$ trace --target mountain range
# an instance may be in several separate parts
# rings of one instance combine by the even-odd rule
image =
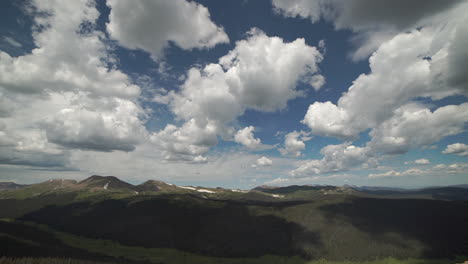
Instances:
[[[100,176],[94,175],[82,181],[66,180],[54,180],[23,186],[2,183],[0,195],[0,256],[17,257],[64,257],[116,263],[305,263],[319,259],[335,261],[365,261],[391,257],[401,259],[415,258],[436,261],[431,263],[453,263],[455,258],[468,255],[468,189],[464,186],[435,187],[411,190],[377,187],[298,185],[282,187],[260,186],[250,190],[180,186],[153,180],[137,185],[132,185],[112,176]]]

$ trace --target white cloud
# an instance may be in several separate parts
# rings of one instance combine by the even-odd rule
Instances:
[[[195,120],[192,119],[186,122],[183,126],[179,128],[173,125],[168,125],[162,130],[152,134],[150,138],[152,142],[163,150],[164,159],[169,160],[197,161],[198,157],[207,153],[210,147],[216,145],[218,141],[217,137],[218,131],[218,127],[213,123],[209,123],[202,127],[198,126]]]
[[[314,47],[308,46],[303,38],[299,38],[289,43],[285,43],[280,37],[269,37],[261,31],[257,29],[251,29],[248,40],[241,40],[236,43],[236,48],[220,59],[220,63],[225,70],[225,79],[231,93],[238,99],[241,104],[247,108],[269,112],[279,110],[285,108],[288,101],[304,94],[296,89],[297,82],[305,82],[312,76],[318,72],[318,68],[317,64],[323,60],[322,54]]]
[[[447,154],[455,154],[459,156],[468,156],[468,145],[467,145],[463,143],[456,143],[448,145],[444,151],[442,151],[442,153]]]
[[[257,138],[254,137],[253,132],[256,129],[252,126],[249,126],[242,129],[238,130],[234,137],[234,141],[245,146],[246,147],[250,149],[257,149],[262,146],[261,140]]]
[[[424,29],[408,33],[402,33],[381,46],[370,59],[371,74],[361,74],[349,89],[338,101],[336,105],[329,102],[316,102],[310,106],[303,122],[309,126],[314,134],[344,138],[355,138],[361,131],[375,127],[392,116],[395,110],[417,97],[428,97],[434,99],[440,99],[450,95],[463,94],[463,90],[458,87],[449,86],[446,81],[442,81],[439,73],[448,69],[440,69],[447,66],[441,62],[447,60],[444,55],[446,47],[435,47],[438,36],[433,29]],[[432,62],[422,57],[433,56]]]
[[[188,50],[195,48],[210,48],[215,46],[216,44],[230,42],[223,28],[214,24],[210,17],[210,13],[206,7],[193,1],[179,0],[174,0],[168,1],[162,0],[148,1],[138,0],[134,1],[116,0],[108,0],[107,3],[111,10],[107,26],[107,30],[112,38],[117,40],[119,44],[130,49],[141,49],[151,53],[155,60],[162,55],[164,48],[173,43],[183,49]]]
[[[284,148],[279,148],[280,153],[284,156],[288,156],[299,157],[302,155],[302,151],[305,150],[305,145],[304,141],[306,141],[310,140],[309,133],[307,133],[303,131],[297,132],[296,130],[285,135]]]
[[[252,29],[248,34],[248,38],[237,42],[236,47],[226,55],[220,58],[219,64],[209,64],[202,69],[194,68],[190,69],[185,82],[180,93],[175,94],[171,105],[174,113],[181,118],[186,119],[195,118],[200,121],[208,119],[226,122],[232,121],[246,109],[252,109],[269,112],[284,109],[288,101],[302,95],[302,91],[295,90],[298,82],[305,81],[318,72],[317,64],[322,60],[322,56],[316,48],[306,44],[303,38],[286,44],[280,37],[269,37],[259,29]]]
[[[417,160],[405,162],[405,164],[411,164],[422,165],[426,165],[430,164],[430,161],[427,159],[417,159]]]
[[[273,161],[264,156],[260,157],[262,158],[257,159],[256,164],[257,166],[266,167],[271,166],[273,165]]]
[[[370,178],[379,178],[386,177],[403,176],[402,173],[392,170],[384,173],[370,174],[367,176]]]
[[[117,98],[98,98],[91,100],[85,96],[73,94],[68,96],[64,94],[66,96],[56,95],[52,95],[58,100],[62,100],[68,104],[66,108],[60,109],[57,113],[49,115],[41,122],[40,127],[46,131],[48,141],[54,143],[71,148],[92,149],[100,151],[109,151],[113,150],[132,151],[137,144],[145,140],[146,136],[146,131],[141,122],[138,116],[143,113],[139,106],[130,101]]]
[[[402,172],[398,172],[393,170],[383,173],[371,174],[368,175],[369,178],[373,178],[392,177],[410,176],[415,175],[422,175],[428,172],[417,168],[412,168]]]
[[[415,160],[414,163],[420,165],[426,165],[430,164],[430,161],[427,159],[417,159],[419,160]]]
[[[317,135],[335,137],[343,139],[350,139],[357,136],[358,130],[353,128],[352,126],[348,124],[350,119],[348,113],[343,109],[338,107],[330,102],[316,102],[311,104],[308,109],[304,118],[301,122],[305,124],[311,128],[313,134]]]
[[[468,102],[460,105],[452,105],[441,107],[432,112],[429,109],[416,104],[412,104],[406,105],[396,110],[393,117],[387,120],[370,132],[372,138],[368,145],[373,151],[391,154],[398,154],[407,152],[409,149],[421,146],[428,146],[447,136],[459,134],[464,131],[464,125],[468,120]]]
[[[315,75],[310,78],[310,84],[315,90],[319,90],[326,82],[325,77],[322,75]]]
[[[349,170],[355,167],[361,166],[362,167],[373,167],[377,165],[377,161],[373,156],[369,149],[365,147],[357,147],[346,141],[345,143],[336,145],[329,145],[323,148],[320,152],[324,157],[320,160],[309,160],[307,161],[297,168],[290,172],[290,176],[297,178],[323,174],[331,172],[336,172]]]
[[[357,139],[360,133],[370,129],[371,141],[365,146],[372,155],[385,154],[402,154],[415,147],[427,147],[445,137],[458,134],[464,131],[464,125],[468,120],[467,104],[443,106],[434,110],[411,102],[416,98],[427,98],[437,100],[454,95],[466,95],[468,83],[463,81],[467,74],[459,74],[455,78],[453,74],[460,69],[462,61],[467,61],[465,57],[465,49],[461,49],[464,34],[468,32],[466,24],[468,4],[464,4],[439,16],[420,29],[396,34],[383,42],[369,60],[371,72],[367,74],[361,74],[335,104],[328,102],[316,102],[311,104],[302,122],[311,128],[311,134],[334,137],[346,140]],[[302,2],[292,6],[296,13]],[[313,169],[321,166],[311,163]],[[458,54],[457,58],[449,54]]]
[[[186,122],[194,122],[202,131],[208,124],[216,128],[216,135],[231,141],[235,134],[232,129],[231,124],[248,109],[266,112],[271,112],[283,109],[287,106],[288,101],[304,94],[304,92],[296,89],[297,83],[302,82],[306,83],[318,73],[318,64],[323,58],[321,53],[314,47],[307,45],[304,39],[297,39],[289,43],[278,37],[270,37],[258,29],[251,29],[247,35],[247,39],[238,41],[234,49],[219,59],[219,63],[208,64],[202,68],[192,68],[188,71],[186,79],[179,92],[167,94],[170,98],[169,107],[176,116]],[[237,142],[258,149],[272,148],[263,144],[246,130],[238,135]],[[214,146],[210,144],[206,147]]]
[[[140,94],[140,87],[131,83],[130,78],[115,66],[115,59],[106,43],[104,34],[96,29],[96,21],[100,14],[92,1],[74,1],[68,4],[61,1],[32,1],[33,31],[32,36],[36,47],[29,54],[13,57],[0,50],[0,90],[2,105],[0,109],[0,121],[2,125],[0,139],[3,143],[0,150],[0,163],[33,166],[67,166],[70,155],[69,149],[91,149],[101,151],[123,150],[130,151],[145,137],[146,130],[143,125],[144,112],[137,103],[137,99]]]
[[[407,170],[399,172],[400,171],[392,170],[383,173],[379,173],[369,174],[368,177],[374,179],[379,178],[390,177],[413,176],[423,176],[423,175],[428,177],[433,176],[440,177],[441,173],[446,174],[446,173],[455,174],[467,174],[468,164],[464,163],[454,163],[452,164],[438,164],[434,166],[427,166],[416,168],[411,168]]]
[[[51,14],[50,16],[43,16],[37,15],[34,20],[36,29],[33,33],[34,41],[37,47],[29,54],[17,57],[12,57],[6,53],[0,51],[0,87],[14,93],[34,93],[43,94],[49,91],[85,91],[97,96],[115,96],[123,98],[134,98],[139,95],[140,91],[139,87],[131,84],[128,76],[113,67],[108,67],[113,61],[113,57],[109,54],[106,46],[102,40],[104,37],[103,33],[92,29],[99,14],[94,5],[83,1],[76,1],[66,4],[59,1],[38,1],[34,3],[39,11]],[[91,23],[91,26],[85,28],[81,25],[85,22]]]

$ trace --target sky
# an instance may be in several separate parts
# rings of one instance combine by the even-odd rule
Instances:
[[[112,175],[135,185],[151,178],[181,185],[248,189],[261,185],[324,184],[334,185],[387,186],[411,188],[468,183],[468,1],[405,0],[246,0],[230,1],[208,0],[96,0],[8,0],[0,2],[0,181],[34,183],[56,178],[81,180],[92,175]]]

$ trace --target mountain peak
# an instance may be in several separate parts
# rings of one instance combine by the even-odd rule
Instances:
[[[88,178],[78,183],[83,187],[85,187],[95,189],[105,189],[103,190],[112,189],[124,189],[133,190],[134,186],[133,185],[123,181],[114,176],[107,176],[93,175]]]
[[[144,192],[147,191],[151,192],[166,191],[173,191],[177,190],[177,186],[173,185],[174,184],[166,183],[161,181],[155,180],[148,180],[143,183],[139,185],[136,186],[137,190],[140,191]]]

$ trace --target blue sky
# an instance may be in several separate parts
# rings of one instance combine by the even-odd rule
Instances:
[[[424,8],[417,2],[372,0],[328,1],[315,0],[161,1],[39,1],[2,1],[0,31],[0,181],[31,183],[56,178],[82,179],[93,174],[114,175],[134,184],[149,179],[157,179],[177,184],[248,189],[260,185],[321,184],[414,187],[468,183],[468,151],[466,125],[468,121],[468,81],[466,74],[468,55],[468,1],[424,1]]]

